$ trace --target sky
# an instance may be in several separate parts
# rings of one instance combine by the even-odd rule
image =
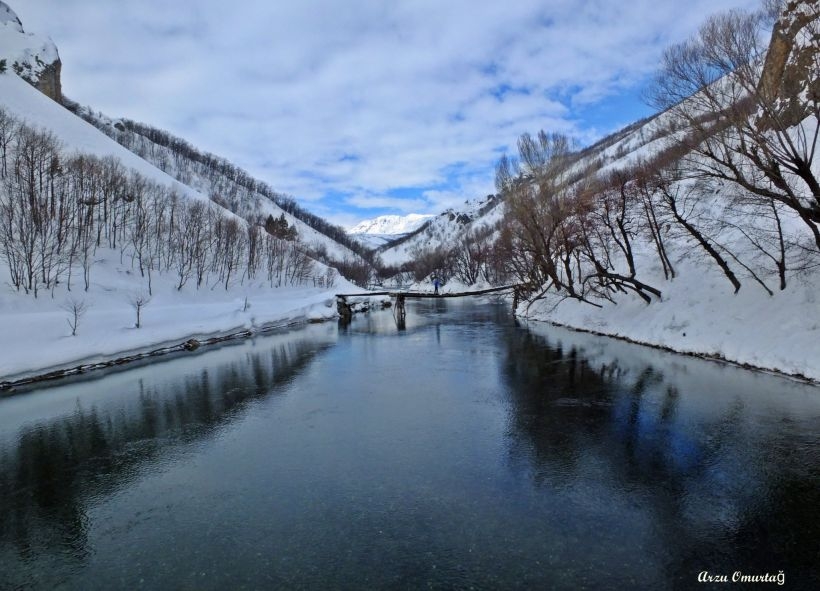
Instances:
[[[109,115],[142,121],[182,137],[201,149],[223,156],[315,213],[346,227],[381,214],[436,213],[494,192],[494,165],[503,153],[514,153],[519,135],[540,130],[565,133],[586,144],[653,112],[640,99],[666,47],[691,35],[707,15],[728,8],[756,8],[758,0],[546,0],[303,0],[284,2],[277,0],[142,0],[136,3],[107,0],[6,0],[28,31],[50,35],[58,46],[63,64],[63,92],[71,99]]]

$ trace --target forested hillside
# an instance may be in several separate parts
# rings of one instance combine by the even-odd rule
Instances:
[[[770,3],[758,13],[734,11],[709,17],[693,38],[668,49],[647,97],[659,112],[581,150],[569,136],[545,131],[520,135],[517,153],[501,158],[496,171],[497,194],[486,212],[473,207],[436,218],[404,243],[389,245],[382,256],[423,278],[432,274],[461,282],[520,283],[529,293],[518,314],[695,353],[699,353],[820,378],[820,308],[815,295],[820,282],[820,144],[820,2]]]
[[[221,157],[200,151],[188,142],[169,133],[146,124],[123,119],[112,119],[65,99],[67,108],[93,125],[127,149],[154,165],[182,183],[197,189],[213,201],[252,223],[261,224],[270,216],[277,218],[285,212],[287,221],[294,226],[301,240],[309,250],[311,255],[342,270],[359,266],[367,262],[373,263],[370,251],[348,235],[345,230],[304,209],[291,197],[278,192],[265,183],[254,178],[245,171]]]
[[[661,132],[655,145],[648,144],[613,163],[597,157],[578,159],[566,137],[554,134],[522,135],[517,158],[501,160],[497,173],[497,186],[508,204],[500,245],[514,277],[533,286],[536,299],[550,291],[597,306],[627,291],[650,303],[662,290],[640,278],[660,268],[665,281],[676,277],[676,266],[669,250],[702,260],[704,266],[716,267],[735,292],[745,285],[772,295],[817,269],[820,250],[820,184],[815,154],[820,126],[820,95],[815,88],[819,69],[817,2],[804,2],[779,22],[775,34],[788,29],[794,47],[780,67],[789,76],[772,88],[760,82],[766,47],[760,43],[763,16],[736,12],[710,18],[692,41],[669,49],[653,89],[654,104],[667,110],[653,122]],[[635,253],[643,254],[645,269],[639,268]]]
[[[520,137],[518,156],[502,159],[497,170],[497,187],[505,198],[506,213],[495,248],[511,278],[528,285],[531,292],[523,314],[689,351],[703,352],[817,377],[816,357],[820,352],[820,312],[815,295],[820,279],[820,168],[816,157],[820,127],[820,4],[816,1],[788,2],[770,37],[771,23],[766,13],[731,12],[710,17],[691,40],[667,49],[650,96],[662,114],[647,123],[649,141],[625,150],[623,140],[579,158],[568,137],[543,132]]]
[[[265,191],[222,160],[215,170],[178,158],[176,172],[187,170],[189,185],[175,179],[116,142],[45,94],[34,79],[23,79],[7,62],[0,75],[0,314],[4,328],[0,344],[5,354],[0,362],[0,389],[6,379],[52,368],[106,360],[121,354],[133,355],[198,338],[250,333],[283,323],[334,316],[335,309],[326,305],[334,287],[349,286],[337,271],[314,258],[349,260],[364,268],[360,258],[256,193],[247,203],[238,188],[242,184]],[[19,19],[7,8],[0,37],[11,35],[14,43],[0,43],[0,50],[13,49],[12,55],[35,55],[20,44],[41,38],[22,34]]]

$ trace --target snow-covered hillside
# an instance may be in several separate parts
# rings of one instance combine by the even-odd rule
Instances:
[[[520,304],[518,315],[567,326],[820,380],[820,272],[816,179],[820,178],[817,102],[817,33],[820,11],[817,0],[808,0],[788,9],[772,38],[781,44],[774,58],[762,49],[744,70],[724,73],[705,90],[696,84],[709,78],[693,76],[695,95],[675,97],[672,106],[658,115],[636,123],[580,151],[563,153],[549,134],[530,137],[532,161],[520,154],[521,167],[514,166],[497,205],[446,212],[400,243],[387,245],[380,254],[386,264],[396,266],[439,249],[450,266],[463,264],[469,235],[493,229],[494,257],[506,263],[510,280],[530,284],[530,300]],[[747,94],[759,92],[761,72],[766,83],[755,109],[748,109]],[[714,64],[706,64],[705,72],[713,76]],[[539,170],[538,149],[546,155]],[[561,155],[552,169],[548,158]],[[759,157],[766,152],[774,163]]]
[[[415,231],[410,233],[402,239],[391,242],[378,250],[385,265],[398,267],[413,260],[420,251],[451,247],[461,242],[466,234],[482,230],[490,230],[495,227],[503,215],[503,201],[498,197],[490,195],[483,199],[466,201],[463,208],[457,211],[450,209],[428,220]]]
[[[236,333],[249,334],[274,326],[336,316],[332,293],[357,289],[325,265],[307,258],[289,238],[273,238],[213,200],[213,186],[192,173],[186,183],[158,168],[45,95],[10,67],[0,74],[0,134],[3,146],[0,173],[0,327],[0,384],[53,370],[84,366],[121,356],[144,353],[187,341]],[[17,17],[0,2],[0,59],[14,60],[28,55],[36,65],[57,54],[51,43],[24,33]],[[351,252],[285,212],[301,239],[343,258]],[[199,243],[203,257],[217,256],[217,243],[221,243],[225,260],[203,258],[200,279],[191,276],[193,259],[181,251]],[[257,195],[252,205],[262,220],[285,213],[274,202]],[[211,228],[220,233],[193,243],[187,228]],[[197,227],[184,225],[193,212],[200,216]],[[20,174],[26,165],[37,175]],[[152,220],[150,228],[138,220]]]
[[[349,229],[348,234],[359,243],[370,249],[378,249],[398,240],[417,230],[434,216],[419,214],[410,214],[405,216],[393,215],[387,215],[363,221]]]
[[[170,176],[110,139],[94,127],[38,91],[13,73],[8,72],[4,75],[0,75],[0,107],[18,119],[35,128],[47,130],[63,145],[66,151],[84,153],[102,158],[111,156],[121,162],[126,168],[131,169],[151,180],[170,187],[181,195],[194,199],[207,200],[207,196],[192,188],[177,181]]]
[[[538,265],[523,264],[536,288],[518,310],[519,315],[654,345],[820,380],[820,308],[816,295],[820,286],[820,210],[818,144],[820,94],[811,92],[819,77],[816,42],[820,25],[820,2],[789,3],[768,47],[740,33],[761,22],[736,12],[729,18],[708,21],[700,35],[669,54],[655,89],[667,111],[550,167],[526,156],[541,147],[561,147],[545,135],[524,144],[520,160],[526,164],[504,179],[512,216],[506,246],[524,262],[531,255]],[[713,57],[726,50],[741,55],[749,56],[743,65]]]
[[[262,223],[269,215],[276,219],[283,215],[290,226],[294,227],[301,242],[308,247],[315,256],[320,256],[328,261],[358,260],[360,254],[358,244],[350,239],[342,228],[334,226],[301,208],[293,199],[276,192],[264,182],[259,181],[221,157],[201,152],[184,140],[151,126],[122,119],[115,119],[67,101],[68,107],[97,129],[127,149],[173,178],[205,195],[237,215],[253,223]]]
[[[394,215],[384,215],[373,219],[365,220],[354,226],[348,229],[348,233],[352,235],[369,234],[373,235],[392,236],[407,234],[416,230],[428,220],[435,216],[420,214],[409,214],[404,216]]]

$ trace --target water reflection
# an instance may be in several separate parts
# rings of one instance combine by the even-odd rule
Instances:
[[[698,572],[786,572],[787,588],[816,588],[820,514],[820,395],[817,388],[560,329],[517,326],[504,306],[433,301],[409,304],[403,331],[389,311],[358,316],[347,326],[324,325],[26,395],[0,400],[0,588],[132,588],[258,588],[695,588]]]
[[[38,583],[56,584],[60,579],[39,580],[50,570],[82,565],[89,556],[87,506],[96,499],[111,496],[116,490],[129,485],[144,467],[172,457],[177,446],[205,440],[243,414],[254,401],[273,396],[330,344],[314,330],[307,338],[270,337],[259,342],[265,345],[257,348],[252,343],[198,356],[192,365],[159,378],[155,370],[169,368],[167,363],[141,369],[133,379],[125,378],[123,390],[106,392],[107,398],[88,406],[82,393],[83,384],[76,384],[75,407],[69,412],[43,422],[19,425],[14,441],[0,447],[0,565],[25,564],[31,568],[5,571],[3,584],[19,589]],[[26,402],[26,393],[17,399],[3,399],[0,414],[7,434],[16,427],[1,411]],[[168,362],[180,366],[181,360]]]
[[[819,390],[761,374],[682,358],[626,344],[608,343],[610,350],[602,352],[600,338],[540,326],[530,333],[507,332],[504,371],[513,410],[511,414],[512,459],[527,465],[537,486],[570,491],[569,498],[595,494],[598,507],[606,507],[601,516],[603,556],[593,546],[587,557],[607,564],[614,545],[630,542],[632,555],[643,553],[647,566],[643,574],[657,585],[694,586],[693,575],[703,570],[730,574],[738,570],[755,573],[786,571],[792,588],[816,588],[820,583],[817,566],[820,555],[820,447],[817,436],[820,416]],[[622,522],[637,519],[651,523],[651,533],[633,538]],[[582,521],[586,516],[567,514],[568,522]],[[608,532],[607,524],[620,529]]]

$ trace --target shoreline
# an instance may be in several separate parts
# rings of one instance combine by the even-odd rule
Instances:
[[[13,395],[17,389],[38,384],[52,382],[65,378],[84,375],[158,357],[163,357],[174,353],[193,352],[203,348],[233,341],[243,340],[275,331],[291,329],[314,323],[331,321],[340,318],[337,313],[323,317],[312,317],[307,314],[297,317],[283,318],[249,328],[243,327],[207,334],[195,333],[182,337],[116,353],[102,359],[80,359],[53,367],[27,371],[0,381],[0,397]],[[679,355],[732,366],[745,370],[768,374],[806,384],[820,386],[820,380],[798,373],[792,373],[775,368],[761,366],[734,360],[713,353],[679,350],[670,346],[644,341],[620,334],[609,333],[589,328],[583,328],[553,320],[533,318],[513,313],[514,318],[519,321],[550,325],[574,331],[617,340]],[[356,312],[369,312],[369,306]]]
[[[760,373],[764,373],[809,385],[820,386],[820,379],[814,379],[799,373],[791,373],[774,368],[762,367],[750,363],[733,360],[717,354],[701,352],[679,350],[669,346],[643,341],[619,334],[612,334],[599,331],[593,329],[581,328],[551,320],[532,318],[515,315],[516,319],[529,323],[533,322],[550,325],[577,332],[609,338],[674,354],[732,366],[737,368]]]
[[[99,361],[73,362],[52,369],[34,370],[20,377],[0,381],[0,397],[13,395],[16,389],[37,384],[51,382],[70,377],[78,376],[97,371],[121,366],[155,357],[160,357],[175,353],[196,351],[202,348],[233,341],[243,340],[271,332],[305,326],[309,324],[335,320],[338,316],[315,319],[305,316],[299,318],[274,321],[250,329],[246,328],[239,330],[222,332],[207,336],[195,334],[169,344],[156,343],[130,351],[117,353],[110,357]]]
[[[279,310],[276,314],[277,318],[257,324],[240,324],[230,328],[206,333],[190,333],[106,355],[92,355],[37,369],[29,369],[0,378],[0,397],[13,395],[17,389],[56,381],[61,379],[80,376],[137,362],[183,352],[193,352],[202,348],[250,338],[272,332],[292,329],[318,323],[333,321],[340,318],[338,312],[328,305],[315,302],[306,306],[288,310]],[[357,312],[368,312],[375,305],[369,294],[362,294],[353,300]],[[382,308],[386,307],[383,301],[377,300]],[[321,294],[319,300],[329,299]]]

